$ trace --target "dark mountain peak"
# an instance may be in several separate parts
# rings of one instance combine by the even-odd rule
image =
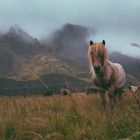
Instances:
[[[88,32],[88,28],[85,27],[80,25],[75,25],[70,23],[66,23],[63,27],[63,28],[65,31],[76,32],[80,33],[82,32],[86,33],[84,32]]]
[[[13,27],[12,25],[9,29],[8,33],[7,34],[11,35],[16,34],[17,35],[26,34],[28,33],[24,33],[26,32],[22,30],[18,25],[14,25]]]
[[[12,27],[11,26],[7,34],[11,34],[9,35],[13,34],[16,34],[16,32],[14,28]]]
[[[61,36],[61,38],[67,37],[68,40],[71,40],[72,38],[72,41],[77,40],[75,41],[79,40],[77,41],[82,40],[83,40],[87,38],[88,38],[90,33],[89,32],[89,28],[88,28],[84,26],[75,24],[67,23],[66,24],[65,23],[61,29],[57,30],[55,35],[60,34]]]
[[[56,53],[57,56],[61,55],[62,56],[64,55],[69,58],[69,57],[72,58],[73,56],[80,57],[78,56],[82,57],[86,55],[85,52],[87,44],[86,41],[89,38],[90,34],[90,29],[87,27],[80,25],[68,23],[66,23],[60,28],[55,31],[54,32],[50,37],[49,40],[44,41],[46,45],[49,48],[55,53]],[[77,54],[78,51],[79,54]]]
[[[29,43],[33,43],[35,40],[35,39],[31,37],[28,33],[21,29],[19,26],[15,25],[11,27],[10,28],[8,32],[7,32],[6,36],[12,38],[17,38],[15,39],[19,38],[24,41]]]
[[[18,26],[17,25],[13,25],[15,26],[10,27],[9,31],[4,35],[1,37],[0,38],[0,46],[2,46],[9,49],[13,54],[14,54],[14,53],[19,55],[26,56],[26,57],[29,56],[29,57],[33,55],[38,54],[44,51],[45,49],[42,47],[40,42],[36,39],[32,37]]]

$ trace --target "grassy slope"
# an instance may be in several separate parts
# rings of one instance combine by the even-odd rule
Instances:
[[[47,54],[48,55],[34,55],[36,56],[29,58],[31,59],[25,59],[23,64],[22,65],[21,69],[14,75],[13,75],[10,77],[9,78],[17,80],[36,80],[38,76],[39,77],[40,77],[45,74],[54,74],[54,73],[67,75],[70,76],[77,77],[79,73],[79,70],[77,73],[77,69],[67,64],[62,62],[58,59],[51,55]]]
[[[100,100],[98,95],[94,95],[76,94],[78,95],[66,96],[56,96],[48,97],[34,96],[23,98],[25,97],[1,97],[0,100],[0,139],[3,140],[114,140],[120,138],[126,137],[140,130],[140,101],[131,95],[132,96],[125,96],[122,102],[118,104],[111,113],[103,111]]]

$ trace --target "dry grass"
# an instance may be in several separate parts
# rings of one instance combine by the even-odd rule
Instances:
[[[3,140],[115,140],[121,138],[126,137],[140,130],[140,100],[132,96],[128,96],[129,94],[123,98],[122,102],[116,105],[116,107],[110,112],[105,112],[102,108],[101,102],[98,95],[87,95],[80,93],[75,95],[69,96],[61,96],[43,97],[39,96],[25,97],[0,97],[0,139]]]
[[[64,74],[69,76],[73,76],[78,78],[77,75],[82,72],[78,71],[78,73],[76,68],[61,61],[55,57],[51,55],[47,54],[49,55],[44,54],[46,55],[36,55],[33,57],[28,58],[28,60],[24,58],[24,63],[22,64],[22,68],[14,75],[10,75],[10,77],[9,78],[17,80],[34,80],[39,79],[36,77],[40,77],[45,74],[56,74],[54,73],[60,74]]]

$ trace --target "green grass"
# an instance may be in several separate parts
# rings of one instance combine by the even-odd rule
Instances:
[[[69,96],[61,96],[43,97],[39,96],[25,97],[0,97],[0,140],[115,140],[128,137],[135,133],[140,131],[140,112],[139,103],[140,99],[132,96],[125,96],[122,101],[118,103],[112,111],[104,111],[102,108],[101,101],[98,95],[87,95],[78,93],[80,94]]]

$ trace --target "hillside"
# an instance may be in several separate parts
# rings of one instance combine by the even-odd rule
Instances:
[[[40,42],[35,38],[32,37],[27,33],[18,27],[16,26],[10,28],[8,32],[0,36],[0,79],[11,79],[15,83],[23,81],[22,86],[25,84],[27,87],[30,81],[34,88],[34,81],[40,81],[36,86],[40,85],[43,78],[46,83],[50,83],[52,85],[56,85],[56,78],[53,77],[59,77],[58,83],[62,83],[63,86],[57,86],[58,89],[62,88],[64,85],[63,77],[67,77],[71,78],[69,84],[72,84],[76,79],[78,84],[79,82],[85,83],[84,87],[88,86],[90,81],[88,60],[87,55],[87,51],[88,45],[87,40],[91,32],[89,29],[80,25],[75,25],[67,23],[61,28],[55,32],[49,37]],[[140,66],[140,59],[127,56],[117,52],[112,52],[114,53],[110,53],[110,58],[113,62],[117,62],[123,65],[127,74],[127,82],[126,86],[133,84],[140,84],[140,78],[139,74]],[[77,90],[84,89],[80,85]],[[45,76],[52,76],[52,80]],[[52,82],[46,81],[47,78]],[[5,88],[8,88],[8,85],[6,84]],[[76,87],[72,86],[72,89]],[[96,32],[92,31],[94,35],[94,33]],[[68,82],[68,78],[67,79]]]
[[[42,54],[40,55],[35,55],[29,59],[25,59],[21,69],[14,75],[10,77],[9,78],[17,80],[35,80],[36,78],[36,76],[41,77],[42,75],[49,74],[57,73],[58,74],[62,74],[70,76],[76,77],[78,74],[77,70],[73,67],[63,62],[62,62],[58,59],[50,54]]]
[[[53,91],[53,94],[57,94],[60,93],[61,88],[66,88],[70,90],[71,91],[80,91],[85,92],[88,85],[89,87],[90,85],[91,84],[83,80],[79,79],[76,77],[66,75],[62,74],[57,74],[57,73],[55,74],[48,74],[44,75],[38,79],[34,80],[23,81],[19,81],[8,79],[0,79],[0,95],[13,96],[18,95],[16,96],[25,95],[44,95],[49,90]],[[43,80],[43,84],[42,82]],[[45,82],[45,86],[44,84]]]
[[[33,73],[39,77],[45,74],[56,73],[63,73],[63,74],[76,76],[77,74],[76,69],[70,65],[65,63],[58,59],[47,51],[47,50],[37,39],[33,38],[27,33],[18,27],[16,25],[15,27],[11,27],[7,33],[0,37],[0,73],[1,77],[6,78],[11,78],[17,80],[31,80],[35,78],[30,72],[29,74],[28,68]]]
[[[88,47],[87,40],[89,37],[91,33],[91,30],[86,27],[80,25],[76,25],[68,23],[61,26],[63,27],[59,29],[52,33],[51,36],[43,40],[42,43],[47,46],[50,51],[56,56],[60,59],[67,60],[75,61],[79,63],[82,63],[83,59],[85,62],[85,58],[87,58],[87,49]],[[92,32],[93,34],[93,31]]]
[[[4,48],[3,47],[8,49],[18,55],[24,56],[27,57],[40,53],[43,53],[44,49],[40,43],[36,38],[33,38],[27,33],[18,27],[17,26],[15,27],[11,27],[7,33],[0,37],[0,48]]]
[[[88,76],[89,72],[88,60],[87,55],[87,49],[89,45],[88,45],[87,41],[89,37],[91,34],[92,32],[93,37],[96,32],[85,27],[79,25],[69,24],[70,23],[66,24],[57,30],[49,38],[42,42],[49,48],[53,55],[54,55],[61,60],[68,64],[70,64],[83,71],[84,71],[83,76],[86,77]],[[110,52],[110,58],[113,62],[117,62],[123,65],[124,68],[128,75],[132,75],[130,76],[128,76],[128,83],[134,84],[138,83],[136,84],[140,83],[140,77],[139,73],[140,69],[140,58],[136,58],[125,55],[120,52]],[[132,45],[137,45],[133,43]]]
[[[139,75],[140,67],[140,58],[135,58],[122,54],[118,52],[114,52],[110,54],[110,59],[114,62],[116,62],[122,64],[124,68],[128,75],[128,84],[140,84],[140,73]]]
[[[16,74],[21,69],[23,64],[25,60],[37,54],[43,53],[44,51],[44,50],[41,45],[37,39],[33,38],[24,31],[20,29],[20,28],[16,26],[17,27],[11,27],[7,33],[1,36],[0,37],[0,77],[3,78],[8,78],[9,76],[9,74]]]

